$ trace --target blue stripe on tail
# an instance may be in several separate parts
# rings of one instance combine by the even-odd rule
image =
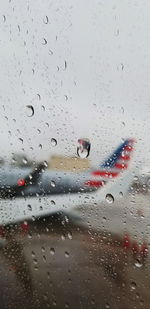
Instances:
[[[110,168],[114,167],[114,166],[118,160],[121,155],[123,150],[124,150],[124,147],[128,145],[130,141],[128,138],[127,140],[126,140],[120,145],[119,146],[111,155],[112,156],[108,157],[109,158],[105,161],[104,162],[101,166],[103,168]]]

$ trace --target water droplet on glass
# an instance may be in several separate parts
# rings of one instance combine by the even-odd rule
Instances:
[[[48,165],[48,162],[46,161],[44,161],[44,165],[47,169]]]
[[[131,289],[134,290],[136,289],[136,282],[132,281],[130,287],[131,285]]]
[[[33,251],[32,250],[31,254],[34,259],[35,256],[35,252]]]
[[[32,117],[34,114],[34,109],[32,105],[28,105],[26,106],[27,108],[27,115],[28,117]]]
[[[119,192],[119,197],[123,197],[123,192]]]
[[[37,94],[39,100],[41,100],[41,98],[40,94]]]
[[[56,185],[54,181],[52,180],[50,183],[52,187],[55,187]]]
[[[52,55],[53,55],[53,51],[51,50],[49,50],[49,54]]]
[[[4,14],[3,16],[3,20],[5,23],[6,19],[6,16]]]
[[[47,256],[43,255],[43,260],[46,264],[46,257]]]
[[[57,145],[57,140],[55,138],[51,138],[51,143],[53,147]]]
[[[64,67],[66,71],[67,66],[67,62],[65,60]]]
[[[64,257],[69,258],[69,254],[66,250],[65,255],[66,256]]]
[[[28,207],[28,210],[32,211],[32,208],[30,204],[26,207]]]
[[[23,139],[21,138],[18,139],[21,141],[22,145],[23,143]]]
[[[55,205],[55,201],[53,200],[51,200],[51,204],[54,205]]]
[[[44,112],[45,110],[45,106],[43,104],[41,107]]]
[[[54,248],[50,248],[50,252],[52,256],[53,255],[55,254],[55,249]]]
[[[46,45],[47,43],[47,41],[44,37],[42,40],[42,45]]]
[[[34,258],[33,261],[33,262],[36,266],[38,263],[36,258]]]
[[[123,71],[124,70],[124,66],[122,62],[121,64],[121,70]]]
[[[66,95],[64,95],[66,102],[68,100],[68,96]]]
[[[125,127],[125,122],[122,122],[122,126]]]
[[[143,265],[141,261],[137,260],[136,259],[135,265],[137,268],[141,268]]]
[[[72,239],[72,233],[70,232],[68,232],[68,238],[71,239]]]
[[[91,145],[89,139],[79,139],[78,142],[77,151],[77,155],[81,158],[87,158],[89,156],[90,152]]]
[[[114,202],[114,198],[112,194],[107,194],[106,197],[106,201],[110,204]]]
[[[49,21],[48,16],[45,16],[45,18],[43,20],[44,23],[47,24],[48,24]]]

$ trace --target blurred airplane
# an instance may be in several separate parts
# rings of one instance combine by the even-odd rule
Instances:
[[[131,182],[131,173],[129,174],[128,169],[135,142],[133,139],[126,139],[101,165],[96,168],[88,170],[84,173],[73,173],[55,172],[46,170],[46,164],[44,163],[39,164],[33,171],[13,168],[9,170],[5,168],[1,168],[0,175],[0,194],[1,200],[0,207],[3,214],[1,217],[0,223],[8,223],[28,218],[32,218],[32,216],[38,217],[42,215],[53,213],[68,208],[73,208],[82,204],[89,202],[90,204],[97,203],[104,199],[107,193],[114,198],[118,198],[120,192],[125,193],[128,189]],[[9,206],[8,203],[8,198],[10,201]]]

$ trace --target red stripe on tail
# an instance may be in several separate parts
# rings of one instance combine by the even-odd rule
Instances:
[[[100,187],[104,185],[104,182],[102,181],[88,180],[90,181],[86,181],[85,184],[86,185],[92,187]]]
[[[129,165],[125,164],[116,163],[114,167],[120,169],[127,169],[129,167],[127,166]]]
[[[92,175],[96,176],[111,177],[117,177],[119,173],[117,172],[112,172],[102,171],[98,170],[100,171],[94,171],[93,170]]]

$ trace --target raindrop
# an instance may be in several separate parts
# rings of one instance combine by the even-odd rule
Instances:
[[[34,114],[34,109],[32,105],[28,105],[26,106],[27,108],[27,115],[28,117],[32,117]]]
[[[125,122],[122,122],[122,126],[125,127]]]
[[[53,147],[57,145],[57,140],[55,138],[51,138],[51,143]]]
[[[41,107],[44,112],[45,110],[45,106],[43,104]]]
[[[110,204],[114,202],[114,198],[112,194],[107,194],[106,197],[106,201]]]
[[[3,16],[3,20],[5,23],[6,19],[6,16],[4,14]]]
[[[50,183],[52,187],[55,187],[56,185],[56,183],[52,180]]]
[[[36,258],[34,258],[33,261],[33,262],[36,266],[38,263]]]
[[[66,256],[64,257],[69,258],[69,254],[66,250],[65,255]]]
[[[33,251],[32,250],[31,254],[34,259],[35,256],[35,252]]]
[[[38,266],[36,266],[38,265],[34,266],[34,270],[38,271]]]
[[[47,43],[47,41],[44,37],[42,40],[42,45],[46,45]]]
[[[46,264],[46,257],[47,256],[43,255],[43,260]]]
[[[22,162],[26,165],[28,162],[26,158],[23,158]]]
[[[47,169],[48,165],[48,162],[46,161],[44,161],[44,165]]]
[[[51,204],[54,205],[55,205],[55,201],[53,200],[51,200]]]
[[[67,62],[65,60],[64,67],[65,71],[67,68]]]
[[[119,192],[119,197],[123,197],[123,192]]]
[[[49,50],[49,54],[52,55],[53,55],[53,51],[51,50]]]
[[[48,24],[49,21],[48,16],[45,16],[45,18],[43,20],[44,23],[47,24]]]
[[[132,290],[135,290],[136,288],[136,282],[132,281],[134,282],[131,282],[131,286],[130,284]]]
[[[42,144],[39,144],[39,148],[42,149]]]
[[[32,233],[30,231],[28,234],[28,238],[31,239],[32,237]]]
[[[21,141],[22,145],[23,143],[23,139],[21,138],[18,139]]]
[[[136,260],[135,265],[137,268],[140,268],[144,265],[140,262],[142,261]]]
[[[28,205],[27,206],[29,211],[32,211],[32,208],[30,204]]]
[[[40,94],[37,94],[39,100],[41,100],[41,98]]]
[[[79,139],[78,142],[77,151],[77,155],[81,158],[87,158],[89,156],[90,152],[91,145],[89,139]]]
[[[55,249],[54,248],[50,248],[50,252],[52,256],[53,255],[55,254]]]
[[[121,64],[121,70],[123,71],[124,70],[124,66],[122,62]]]
[[[64,95],[66,102],[68,100],[68,96],[66,95]]]
[[[72,239],[72,233],[70,232],[68,232],[68,238],[71,239]]]

